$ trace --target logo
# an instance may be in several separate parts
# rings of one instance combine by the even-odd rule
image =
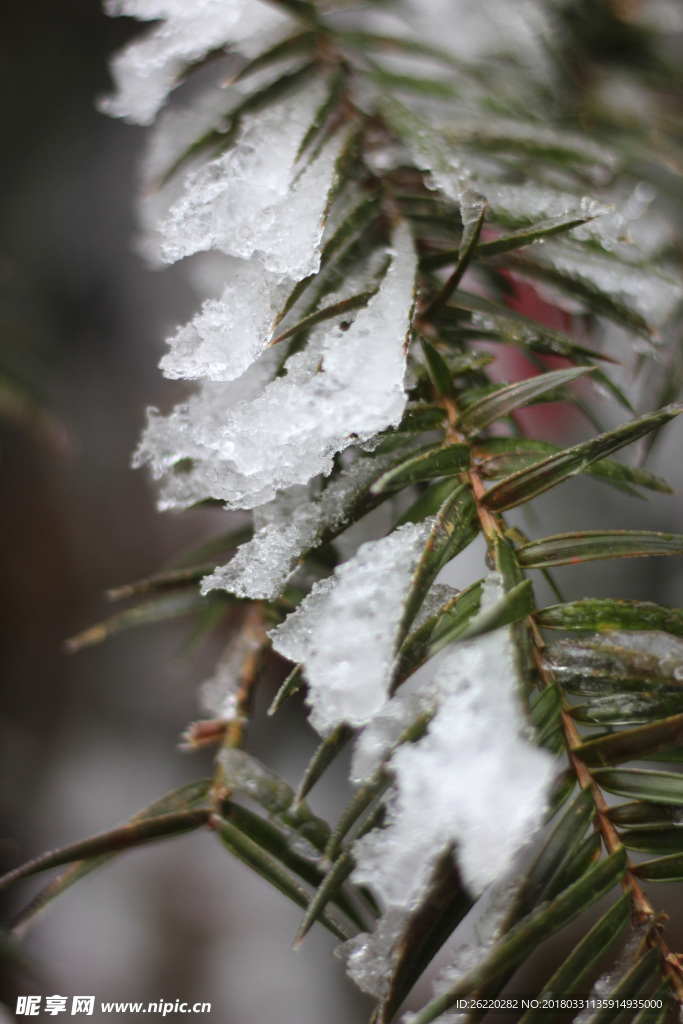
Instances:
[[[16,1011],[16,1015],[38,1015],[41,1001],[41,997],[32,995],[30,996],[19,996],[17,1000]]]
[[[88,1015],[92,1015],[94,1007],[95,997],[93,996],[74,996],[73,998],[71,1014],[83,1013]]]

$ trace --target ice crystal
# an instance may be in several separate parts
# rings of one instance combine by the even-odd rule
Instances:
[[[545,657],[548,665],[554,673],[568,682],[575,677],[584,678],[586,686],[591,679],[595,680],[596,693],[601,691],[600,680],[621,674],[634,678],[643,678],[644,689],[650,680],[683,682],[683,639],[667,633],[653,630],[649,631],[610,631],[585,640],[556,641],[548,647]]]
[[[615,992],[638,961],[642,958],[647,947],[647,925],[637,925],[630,927],[622,943],[617,960],[610,968],[596,979],[589,993],[589,999],[604,1000],[615,998]],[[574,1019],[574,1024],[587,1024],[594,1017],[588,1008],[583,1010]],[[556,996],[560,993],[551,993]]]
[[[519,881],[513,864],[510,872],[488,888],[474,906],[463,923],[464,927],[456,933],[457,944],[450,954],[448,966],[439,974],[434,984],[434,991],[437,995],[451,988],[461,980],[464,976],[484,963],[514,906],[519,887]],[[466,931],[466,936],[460,933]]]
[[[275,773],[244,751],[237,748],[225,748],[220,753],[218,759],[229,785],[236,790],[249,797],[264,808],[269,814],[278,814],[290,807],[294,795],[290,787]]]
[[[311,706],[311,723],[324,736],[339,724],[363,725],[380,710],[386,701],[404,603],[416,565],[431,528],[429,521],[418,525],[407,525],[384,538],[364,544],[353,558],[336,569],[332,587],[324,594],[319,586],[283,624],[271,633],[274,648],[285,656],[304,663],[309,687],[308,701]]]
[[[545,122],[534,120],[484,117],[481,111],[476,116],[445,120],[438,125],[438,130],[444,133],[450,142],[468,145],[479,143],[502,152],[521,152],[529,159],[539,152],[559,150],[583,163],[593,162],[595,166],[592,170],[593,176],[599,176],[599,170],[613,168],[616,162],[614,154],[610,149],[581,134],[548,126]],[[541,194],[544,188],[537,179],[534,184]]]
[[[469,181],[470,173],[457,151],[427,122],[403,104],[392,98],[383,97],[382,106],[386,116],[399,135],[406,139],[412,157],[418,167],[430,173],[435,186],[443,190],[447,197],[457,202],[461,193]]]
[[[459,198],[461,219],[463,224],[463,234],[461,246],[461,250],[465,249],[470,243],[474,235],[476,226],[487,207],[487,198],[472,188],[467,186],[460,194]]]
[[[258,252],[269,271],[301,277],[316,271],[319,265],[318,247],[322,236],[323,223],[343,135],[326,145],[315,159],[302,169],[297,169],[297,159],[300,146],[324,95],[325,79],[310,84],[303,96],[299,93],[273,104],[262,111],[244,117],[237,141],[227,152],[204,163],[187,175],[183,193],[172,206],[160,228],[162,237],[161,254],[168,263],[196,252],[214,249],[245,259]]]
[[[168,378],[198,379],[203,378],[216,381],[232,380],[240,376],[266,348],[278,313],[294,283],[290,278],[281,275],[269,273],[257,258],[246,262],[235,261],[227,284],[220,298],[206,301],[201,311],[169,341],[171,349],[159,364]]]
[[[465,0],[459,4],[457,18],[453,18],[452,0],[408,0],[407,13],[411,25],[419,37],[441,47],[447,47],[460,58],[473,62],[507,51],[528,67],[533,64],[545,67],[542,39],[546,24],[547,14],[536,0],[525,0],[512,6],[505,0]]]
[[[162,500],[165,507],[182,507],[209,496],[223,500],[229,508],[250,508],[273,499],[277,491],[309,481],[314,475],[331,472],[333,456],[354,442],[368,440],[381,430],[399,423],[407,401],[403,386],[407,339],[413,307],[416,260],[409,231],[403,227],[396,232],[393,259],[380,288],[346,331],[337,325],[316,330],[305,351],[293,355],[286,363],[287,374],[261,386],[272,368],[271,356],[254,364],[243,378],[232,384],[202,384],[201,392],[164,419],[153,413],[136,458],[137,465],[148,461],[157,477],[163,475],[182,459],[192,459],[192,465],[166,477]]]
[[[502,185],[498,184],[489,188],[488,194],[490,208],[501,220],[516,224],[529,224],[555,218],[581,217],[602,218],[613,213],[613,207],[588,196],[579,197],[570,193],[532,185]]]
[[[438,611],[449,601],[460,592],[448,584],[443,583],[433,584],[425,598],[417,616],[412,624],[411,629],[416,630],[428,619]]]
[[[306,501],[307,492],[299,488],[283,492],[271,502],[256,509],[254,514],[255,534],[252,540],[241,546],[228,564],[220,567],[202,581],[202,590],[205,594],[214,589],[225,589],[242,597],[273,599],[280,594],[287,580],[307,552],[319,544],[324,533],[333,536],[346,524],[347,517],[367,485],[393,460],[389,455],[372,459],[357,459],[347,468],[313,500]]]
[[[362,990],[380,1000],[386,996],[391,976],[391,972],[396,960],[395,947],[405,927],[409,914],[405,909],[392,909],[381,917],[373,933],[361,933],[347,942],[338,950],[338,954],[345,960],[347,973]]]

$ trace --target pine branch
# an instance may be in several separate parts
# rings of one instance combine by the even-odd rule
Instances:
[[[163,509],[211,503],[253,512],[253,532],[220,537],[170,570],[116,591],[114,597],[147,598],[70,642],[73,649],[137,624],[194,612],[193,640],[220,622],[232,636],[203,697],[210,716],[185,733],[186,748],[218,747],[212,782],[160,801],[122,828],[40,859],[6,878],[81,858],[40,895],[21,921],[121,848],[205,823],[231,852],[305,911],[297,945],[317,920],[343,941],[350,976],[378,1000],[373,1022],[387,1024],[461,922],[481,918],[490,938],[459,964],[413,1020],[428,1024],[464,998],[495,999],[543,941],[581,917],[585,932],[541,990],[544,996],[580,996],[607,954],[615,957],[629,915],[641,936],[617,978],[597,983],[598,997],[632,1001],[589,1019],[665,1012],[668,998],[683,1006],[683,969],[644,890],[649,881],[683,879],[683,850],[673,826],[683,795],[680,773],[627,767],[642,759],[682,760],[683,611],[646,603],[588,599],[538,608],[530,572],[570,564],[621,557],[683,554],[680,535],[613,528],[528,539],[505,514],[585,472],[630,495],[671,490],[659,476],[612,458],[623,446],[652,440],[680,411],[676,386],[667,381],[665,407],[638,417],[635,390],[613,371],[633,343],[644,359],[674,334],[682,296],[675,262],[665,253],[650,261],[625,239],[625,222],[609,203],[624,196],[646,216],[642,179],[680,172],[680,128],[666,102],[679,86],[655,36],[611,7],[590,11],[577,0],[552,9],[566,31],[525,26],[514,60],[457,54],[431,0],[413,0],[404,36],[373,33],[366,8],[289,0],[250,7],[233,1],[235,20],[225,29],[215,13],[187,26],[176,10],[166,15],[178,41],[172,53],[159,32],[156,70],[142,71],[135,40],[114,65],[119,91],[104,104],[111,112],[147,123],[196,61],[218,62],[223,49],[245,54],[226,91],[212,92],[198,118],[168,113],[157,129],[147,183],[157,256],[169,262],[208,249],[233,257],[224,288],[173,339],[161,365],[168,376],[199,381],[195,394],[166,418],[153,411],[134,461],[159,479]],[[303,693],[321,742],[297,791],[245,751],[254,694],[274,651],[293,665],[270,710]],[[591,387],[602,387],[632,419],[568,448],[531,435],[523,411],[541,403],[573,405],[595,423]],[[629,80],[651,100],[656,127],[616,115],[580,69],[603,62],[609,31],[629,36]],[[335,826],[313,815],[305,797],[349,742],[357,790]],[[485,541],[487,573],[456,590],[437,581],[443,568],[479,537]],[[523,355],[531,377],[502,382],[491,349]],[[369,539],[344,563],[334,542],[362,522]],[[601,350],[597,322],[625,333],[624,354]],[[596,925],[581,915],[609,892],[615,901]],[[586,632],[587,637],[546,644],[541,629]],[[384,504],[395,526],[383,536],[372,513]],[[606,792],[632,801],[614,808]],[[627,850],[655,855],[641,864]],[[470,1001],[468,1021],[484,1014]]]

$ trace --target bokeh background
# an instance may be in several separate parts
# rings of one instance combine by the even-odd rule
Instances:
[[[68,434],[55,451],[6,418],[0,425],[0,501],[2,690],[0,700],[1,799],[0,859],[4,869],[42,850],[112,826],[179,784],[209,773],[208,758],[182,756],[175,748],[186,723],[197,716],[196,687],[210,672],[218,650],[214,644],[185,661],[177,656],[186,627],[177,623],[125,635],[112,643],[70,657],[63,652],[64,639],[114,610],[103,601],[104,589],[151,573],[196,539],[227,526],[223,515],[158,516],[145,475],[128,468],[148,403],[168,406],[178,395],[156,369],[165,337],[197,307],[181,268],[151,273],[133,252],[135,183],[144,132],[97,114],[93,101],[110,86],[105,59],[139,27],[133,21],[106,18],[95,0],[10,0],[0,6],[0,325],[8,362],[38,389]],[[94,994],[103,999],[210,1001],[215,1021],[281,1024],[348,1020],[350,992],[326,935],[318,935],[296,957],[289,952],[299,913],[229,857],[210,836],[201,834],[125,858],[75,889],[36,925],[27,942],[42,974],[38,981],[19,974],[5,979],[4,998],[12,1008],[17,993]],[[295,779],[314,743],[295,715],[290,770]],[[254,749],[285,745],[279,728],[253,737]],[[27,886],[4,901],[7,916],[25,902],[36,887]]]
[[[156,369],[165,336],[192,314],[197,304],[181,266],[153,273],[133,251],[136,172],[145,132],[98,115],[93,100],[110,87],[105,59],[138,29],[133,21],[105,18],[96,0],[5,0],[0,6],[0,340],[7,361],[34,383],[62,425],[52,446],[6,417],[0,420],[0,637],[2,652],[0,704],[0,869],[118,822],[172,788],[209,772],[207,757],[178,753],[179,734],[197,714],[196,687],[210,672],[219,648],[213,641],[187,659],[178,655],[185,627],[176,623],[135,631],[71,657],[64,653],[63,640],[111,611],[102,596],[105,589],[154,572],[182,548],[227,526],[221,512],[158,515],[150,482],[128,466],[149,403],[168,408],[180,394]],[[102,999],[211,1001],[212,1019],[231,1024],[335,1024],[367,1019],[367,1004],[345,979],[326,933],[319,932],[295,955],[289,949],[299,918],[298,911],[230,858],[210,835],[196,834],[128,854],[63,897],[29,934],[28,947],[39,968],[38,979],[15,972],[4,978],[2,996],[11,1008],[18,993],[92,994]],[[681,495],[639,503],[579,480],[558,495],[540,500],[534,532],[615,525],[682,531]],[[676,560],[647,559],[577,568],[560,574],[569,596],[643,597],[673,604],[683,601],[682,569]],[[299,708],[286,708],[277,722],[265,721],[263,710],[278,680],[265,680],[249,748],[295,783],[315,743]],[[678,423],[656,450],[657,467],[680,485],[683,481],[683,425]],[[343,763],[313,798],[318,811],[339,805]],[[3,913],[10,917],[36,890],[29,885],[4,898]],[[670,895],[662,887],[652,897],[663,907]]]

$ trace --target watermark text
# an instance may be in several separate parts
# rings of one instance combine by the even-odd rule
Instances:
[[[56,1016],[62,1013],[69,1015],[92,1015],[96,1004],[95,996],[75,996],[71,997],[55,994],[44,997],[37,995],[23,995],[18,997],[16,1007],[16,1016],[36,1016],[41,1015]],[[102,1014],[146,1013],[164,1016],[174,1014],[206,1014],[211,1012],[211,1002],[199,1002],[191,1003],[177,999],[175,1001],[163,1000],[148,1002],[136,1002],[100,1001],[99,1008]]]

